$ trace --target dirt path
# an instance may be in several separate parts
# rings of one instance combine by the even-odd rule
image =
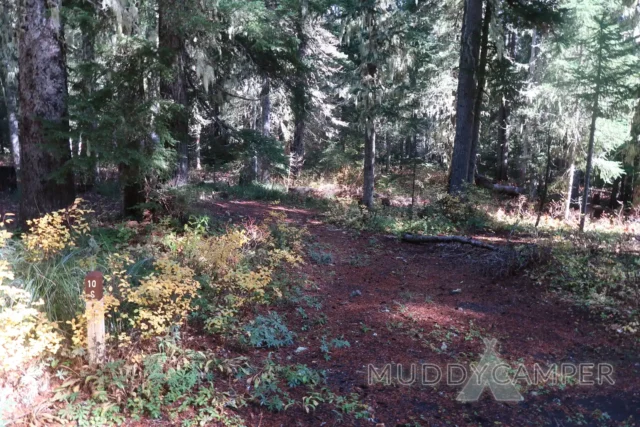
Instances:
[[[636,425],[634,420],[640,420],[640,357],[633,343],[582,311],[559,301],[524,276],[495,281],[483,274],[470,260],[483,249],[409,245],[387,237],[339,229],[325,223],[311,211],[251,202],[231,201],[208,206],[217,214],[236,219],[265,217],[269,209],[284,210],[292,223],[306,226],[313,237],[308,247],[305,265],[294,274],[298,281],[316,285],[308,293],[323,304],[317,309],[301,305],[310,318],[305,320],[294,310],[284,311],[288,324],[298,335],[294,348],[282,349],[276,356],[290,363],[302,363],[327,371],[328,384],[335,393],[355,393],[371,407],[374,420],[358,420],[356,425],[417,425],[428,426],[499,425],[506,426],[543,425],[560,426],[583,425]],[[530,374],[535,362],[546,368],[551,363],[608,363],[613,365],[615,385],[580,386],[569,383],[566,387],[549,385],[525,387],[519,391],[525,399],[518,403],[496,402],[487,389],[478,402],[464,403],[455,400],[464,385],[422,385],[420,367],[425,363],[439,365],[446,375],[446,364],[457,363],[467,366],[480,360],[485,349],[484,339],[497,339],[500,358],[509,364],[524,363]],[[306,414],[301,410],[277,415],[254,407],[250,417],[256,425],[311,426],[336,424],[336,416],[329,411]],[[411,386],[367,384],[367,365],[381,368],[388,363],[403,364],[408,379],[410,364],[417,365],[417,383]],[[323,336],[327,341],[342,337],[350,343],[350,347],[332,350],[328,361],[320,350]],[[308,327],[312,319],[324,319],[326,323]],[[295,348],[300,346],[309,349],[296,354]]]

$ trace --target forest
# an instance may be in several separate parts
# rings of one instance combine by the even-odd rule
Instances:
[[[550,426],[640,426],[640,0],[0,0],[0,426]]]

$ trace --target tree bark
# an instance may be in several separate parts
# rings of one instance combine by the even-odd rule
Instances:
[[[538,214],[535,225],[535,228],[537,228],[541,219],[548,192],[548,184],[550,179],[551,157],[551,153],[550,155],[552,140],[551,135],[548,135],[547,146],[547,159],[545,173],[544,187],[541,196]]]
[[[565,205],[565,210],[564,217],[565,221],[569,221],[571,209],[571,204],[573,191],[574,181],[573,183],[575,172],[575,163],[572,155],[569,171],[569,176],[567,192],[567,197]]]
[[[372,209],[374,205],[375,160],[375,140],[376,136],[374,123],[372,117],[367,117],[365,125],[364,172],[363,197],[363,203],[367,208]]]
[[[290,159],[290,173],[294,180],[298,178],[303,167],[305,154],[305,150],[304,137],[308,112],[309,98],[307,84],[307,73],[305,61],[308,54],[308,37],[305,30],[308,11],[308,0],[301,0],[299,14],[296,24],[296,34],[299,41],[297,55],[297,64],[292,91],[292,107],[294,118],[294,133],[291,146]]]
[[[17,88],[15,82],[15,77],[7,77],[4,81],[4,96],[6,107],[8,123],[10,148],[14,165],[18,173],[20,169],[20,149],[19,126],[18,114],[17,95]]]
[[[609,208],[613,209],[617,208],[619,204],[618,199],[618,195],[620,188],[621,178],[619,177],[614,180],[612,187],[611,194],[609,201]]]
[[[267,136],[271,136],[271,106],[270,91],[271,87],[269,77],[264,77],[261,93],[261,101],[262,135]]]
[[[2,0],[2,15],[0,18],[0,26],[2,33],[0,36],[0,77],[2,85],[4,89],[4,97],[8,123],[9,137],[9,144],[15,169],[19,173],[20,164],[19,126],[18,115],[18,104],[17,100],[18,94],[18,59],[17,44],[15,38],[15,33],[16,11],[10,0]]]
[[[509,156],[509,136],[510,126],[511,104],[511,99],[504,93],[501,98],[501,102],[498,117],[498,164],[497,179],[500,181],[507,181],[509,164],[508,160]],[[516,36],[513,32],[508,34],[507,39],[507,44],[508,52],[512,59],[515,59]],[[508,60],[503,58],[503,62]]]
[[[80,145],[79,155],[80,161],[80,174],[76,173],[76,181],[78,185],[79,191],[85,191],[93,187],[97,174],[97,159],[95,151],[90,149],[91,141],[90,136],[90,132],[84,132],[78,142]],[[89,65],[95,63],[95,37],[96,29],[90,24],[86,23],[82,23],[80,27],[82,35],[82,59],[85,65]],[[94,81],[93,76],[89,74],[82,75],[82,93],[85,98],[90,98],[94,91]],[[82,3],[88,13],[95,13],[94,5]],[[93,122],[88,125],[93,131],[97,123]],[[87,111],[86,114],[91,115],[93,111]]]
[[[588,198],[590,190],[590,179],[592,167],[592,161],[596,126],[598,111],[598,96],[597,94],[594,103],[594,110],[592,114],[592,119],[590,129],[589,141],[587,157],[587,162],[585,174],[585,182],[582,202],[580,224],[580,231],[584,231],[586,216],[587,214]],[[599,88],[595,90],[599,93]]]
[[[163,64],[174,72],[171,79],[162,79],[160,83],[160,92],[163,98],[173,101],[176,107],[169,126],[172,137],[176,142],[177,166],[175,173],[175,180],[177,185],[187,184],[189,167],[188,156],[189,128],[188,123],[188,107],[186,69],[186,54],[184,42],[176,27],[179,23],[180,15],[179,10],[184,5],[178,0],[159,0],[158,4],[159,8],[159,48],[161,52]]]
[[[386,151],[385,155],[386,159],[385,160],[386,162],[385,169],[387,173],[390,171],[391,155],[391,145],[390,140],[388,136],[388,133],[385,133],[385,147]]]
[[[594,101],[590,128],[588,148],[583,197],[581,209],[581,215],[579,228],[582,233],[584,230],[587,212],[588,200],[590,189],[590,180],[592,169],[592,160],[593,156],[595,135],[597,120],[599,113],[599,106],[601,86],[603,52],[602,31],[603,33],[602,27],[600,27],[598,55],[597,60],[596,82]]]
[[[461,192],[468,177],[469,161],[471,150],[471,143],[473,130],[474,110],[477,88],[475,76],[478,64],[478,58],[481,40],[482,14],[482,0],[466,0],[466,8],[461,43],[457,92],[456,125],[456,132],[453,151],[449,187],[449,193],[456,194]]]
[[[144,152],[150,156],[151,145],[157,143],[157,139],[153,141],[154,135],[152,135],[152,140],[146,144],[142,141],[133,139],[126,142],[126,149],[129,153],[124,156],[128,161],[122,162],[118,165],[120,182],[122,190],[122,200],[123,216],[132,218],[141,219],[143,215],[141,205],[146,202],[146,196],[144,192],[144,181],[143,166],[139,157],[135,152]],[[135,84],[131,87],[125,102],[129,108],[144,99],[145,95],[142,74],[139,74],[139,78],[134,79]]]
[[[67,163],[70,158],[68,139],[64,134],[68,132],[69,126],[67,112],[67,77],[63,36],[64,34],[60,16],[61,0],[24,0],[21,5],[20,15],[21,29],[19,33],[19,80],[21,179],[20,222],[23,226],[26,221],[46,213],[63,208],[71,204],[75,197],[73,175]],[[59,132],[51,133],[48,126],[54,126]]]
[[[508,181],[508,167],[509,145],[509,136],[508,132],[510,111],[509,101],[505,100],[503,96],[499,109],[498,130],[498,162],[497,179],[500,181]]]
[[[487,2],[485,9],[485,14],[483,23],[481,45],[481,50],[478,71],[478,84],[474,107],[474,119],[469,162],[469,169],[467,175],[467,181],[473,184],[476,170],[476,161],[479,139],[482,107],[486,77],[486,69],[488,53],[488,38],[489,28],[492,17],[491,3]]]
[[[198,129],[198,132],[195,138],[195,153],[196,159],[195,157],[196,165],[196,170],[200,171],[202,169],[201,162],[201,129]]]
[[[261,93],[261,117],[262,127],[261,134],[266,137],[271,137],[271,122],[272,118],[271,111],[271,99],[270,95],[271,91],[271,85],[269,77],[264,77]],[[268,182],[270,178],[269,164],[269,160],[262,155],[259,155],[257,161],[257,179],[261,182]]]

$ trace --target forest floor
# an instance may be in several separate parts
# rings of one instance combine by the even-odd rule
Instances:
[[[292,307],[279,310],[297,336],[295,346],[271,352],[274,359],[304,364],[327,372],[327,384],[335,393],[356,393],[369,407],[373,419],[355,421],[356,425],[427,425],[434,426],[463,425],[541,425],[560,426],[583,425],[634,425],[640,418],[640,356],[633,338],[620,334],[583,309],[569,304],[523,275],[495,281],[473,261],[485,249],[446,245],[410,245],[392,237],[336,228],[313,211],[254,201],[203,202],[199,208],[234,221],[265,218],[270,210],[284,211],[292,225],[307,227],[311,237],[303,266],[290,273],[311,299],[321,303],[295,311]],[[550,364],[608,363],[613,366],[615,385],[579,386],[569,378],[566,385],[522,385],[520,392],[524,399],[517,403],[496,402],[487,388],[478,402],[464,403],[455,400],[463,385],[421,385],[420,365],[428,363],[440,366],[445,377],[447,364],[457,363],[467,366],[479,362],[485,349],[484,339],[497,339],[500,358],[512,366],[522,362],[531,376],[534,363],[547,368]],[[320,410],[308,414],[298,408],[275,414],[258,407],[248,407],[245,420],[254,426],[336,425],[336,413]],[[416,365],[418,380],[414,385],[399,385],[394,378],[390,384],[368,384],[368,364],[380,368],[392,363],[405,366]],[[321,350],[323,337],[327,342],[336,338],[347,340],[351,347],[330,350],[329,361]],[[268,358],[267,350],[252,350],[251,360]],[[318,326],[308,327],[314,318]]]

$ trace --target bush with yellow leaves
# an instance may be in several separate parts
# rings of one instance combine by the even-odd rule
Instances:
[[[253,305],[268,303],[270,299],[283,297],[280,291],[274,284],[274,280],[280,266],[287,264],[295,264],[303,261],[298,254],[305,231],[286,225],[286,214],[273,212],[263,224],[257,225],[252,222],[245,224],[243,229],[230,231],[223,235],[205,238],[200,240],[199,259],[200,265],[209,267],[204,269],[210,279],[201,292],[200,309],[198,315],[203,319],[205,330],[217,334],[232,334],[241,314]]]
[[[9,284],[14,278],[13,273],[8,262],[0,256],[0,374],[5,374],[9,371],[17,371],[26,369],[34,362],[40,360],[48,354],[55,353],[58,349],[62,340],[55,323],[48,321],[45,314],[38,309],[42,302],[33,303],[28,292]],[[12,236],[5,230],[5,223],[11,220],[0,218],[0,249],[4,248],[7,240]]]
[[[29,293],[21,289],[12,286],[0,285],[0,373],[4,373],[8,370],[23,369],[29,366],[30,362],[40,360],[46,355],[56,353],[62,340],[55,323],[48,321],[45,314],[36,308],[44,303],[40,302],[32,303]]]
[[[129,277],[130,266],[134,265],[133,251],[122,254],[110,254],[106,263],[108,272],[105,276],[104,305],[110,332],[120,345],[126,345],[131,338],[131,329],[138,331],[143,339],[165,336],[173,325],[180,325],[190,316],[201,321],[209,332],[229,332],[241,313],[252,305],[269,302],[269,295],[280,297],[279,290],[271,286],[278,267],[285,263],[297,263],[302,259],[291,249],[301,247],[300,240],[303,233],[287,226],[283,214],[278,213],[261,225],[230,229],[219,235],[209,235],[204,219],[193,219],[180,234],[163,223],[153,232],[151,242],[139,249],[154,260],[152,272],[139,277]],[[86,345],[86,317],[83,313],[70,322],[74,333],[74,345],[78,350]]]
[[[104,311],[108,321],[111,325],[110,330],[115,333],[120,344],[125,346],[130,340],[129,331],[133,328],[141,333],[143,339],[166,335],[171,326],[183,324],[189,313],[192,302],[200,285],[194,278],[194,272],[188,267],[182,266],[169,258],[163,257],[154,262],[154,271],[142,278],[138,286],[132,286],[126,270],[127,266],[134,263],[129,255],[111,254],[108,263],[111,273],[105,276],[105,286],[103,299]],[[87,313],[83,312],[69,322],[73,332],[72,338],[75,349],[86,348],[87,322]],[[120,309],[124,304],[130,308],[130,312],[125,312]]]
[[[85,215],[91,211],[81,207],[83,200],[78,197],[70,207],[47,214],[40,218],[26,221],[29,228],[29,232],[22,237],[29,254],[29,258],[34,261],[37,261],[49,258],[74,245],[77,237],[88,233],[89,227]]]
[[[200,284],[194,278],[194,273],[189,267],[181,266],[176,262],[167,258],[161,258],[154,263],[156,271],[143,279],[138,287],[120,290],[127,302],[137,305],[133,315],[130,320],[132,326],[142,331],[142,336],[146,338],[165,334],[170,326],[184,323],[188,314],[192,301],[195,297]]]

